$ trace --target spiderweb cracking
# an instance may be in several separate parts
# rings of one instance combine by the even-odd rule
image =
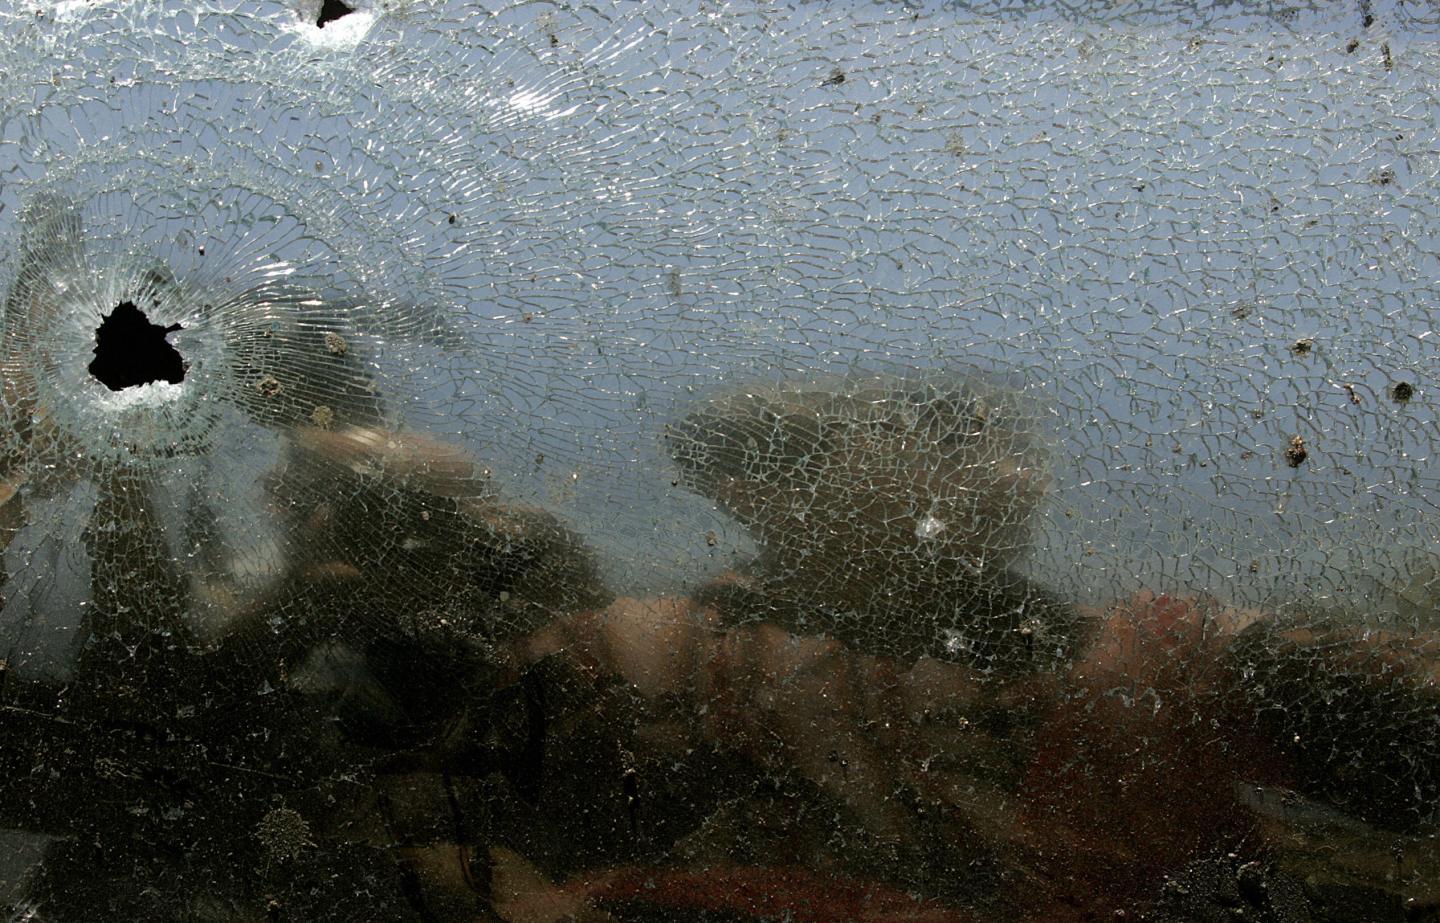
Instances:
[[[0,6],[0,722],[0,823],[33,859],[2,866],[18,915],[41,919],[623,919],[1079,920],[1142,912],[1163,920],[1425,919],[1440,899],[1437,824],[1435,356],[1437,23],[1432,3],[837,3],[69,2]]]

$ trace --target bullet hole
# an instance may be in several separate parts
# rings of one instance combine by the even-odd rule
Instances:
[[[1303,357],[1308,355],[1313,351],[1314,343],[1313,339],[1309,338],[1303,338],[1295,341],[1290,348],[1291,353],[1297,357]]]
[[[327,23],[337,20],[354,12],[355,8],[340,0],[323,0],[316,22],[317,28],[324,28]]]
[[[199,256],[205,256],[205,248],[202,244],[202,246],[197,247],[197,252]]]
[[[1378,185],[1384,186],[1393,185],[1396,181],[1397,176],[1394,168],[1388,166],[1380,169],[1376,174],[1375,181]]]
[[[269,860],[277,863],[293,861],[306,851],[315,847],[308,824],[302,815],[292,809],[281,807],[269,811],[256,826],[254,835],[260,842]]]
[[[1353,54],[1358,48],[1360,44],[1359,39],[1352,39],[1347,44],[1345,49],[1347,54]]]
[[[458,216],[452,213],[448,215],[447,220],[448,225],[455,225],[458,220]]]
[[[1389,44],[1386,42],[1381,44],[1382,59],[1382,63],[1385,70],[1389,71],[1393,70],[1393,58]]]
[[[311,422],[317,427],[323,429],[329,429],[333,424],[335,416],[333,409],[326,405],[318,405],[313,410],[311,414]]]
[[[847,80],[846,75],[843,70],[837,68],[822,82],[821,86],[837,86],[842,84]]]
[[[1392,385],[1390,389],[1390,396],[1393,401],[1400,404],[1407,403],[1414,396],[1414,388],[1410,383],[1401,381]]]
[[[104,318],[96,331],[95,357],[88,367],[90,374],[112,391],[163,381],[178,385],[184,378],[185,364],[178,351],[165,339],[169,334],[183,329],[179,323],[166,327],[151,323],[145,314],[130,301],[124,301]]]
[[[1308,451],[1304,439],[1296,434],[1290,441],[1283,454],[1286,464],[1292,468],[1298,468],[1308,458]]]
[[[348,343],[343,337],[332,331],[327,331],[324,335],[324,342],[326,349],[331,355],[340,356],[344,356],[348,351]]]
[[[256,388],[262,397],[267,399],[277,397],[283,390],[283,386],[277,379],[267,374],[256,383]]]

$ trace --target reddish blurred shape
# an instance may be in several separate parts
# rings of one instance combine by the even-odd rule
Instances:
[[[1163,880],[1195,859],[1247,848],[1255,821],[1235,800],[1236,780],[1284,782],[1290,776],[1280,755],[1251,731],[1225,683],[1221,653],[1244,617],[1207,599],[1141,593],[1104,616],[1092,650],[1072,668],[1068,692],[1058,701],[1040,734],[1022,792],[1022,817],[1042,855],[1037,873],[1048,882],[1045,919],[1115,919],[1117,911],[1130,912],[1156,895]]]

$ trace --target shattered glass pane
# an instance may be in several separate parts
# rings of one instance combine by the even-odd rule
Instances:
[[[658,2],[0,0],[0,883],[14,920],[987,921],[1440,921],[1440,436],[1433,379],[1440,219],[1440,16],[1430,2]]]

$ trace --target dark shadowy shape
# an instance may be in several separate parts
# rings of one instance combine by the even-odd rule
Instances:
[[[1165,884],[1156,907],[1146,919],[1159,923],[1312,923],[1316,918],[1311,914],[1303,883],[1294,876],[1257,861],[1241,863],[1234,859],[1217,858],[1200,860],[1187,867]]]
[[[1282,747],[1301,770],[1301,791],[1381,829],[1404,832],[1431,828],[1440,821],[1440,696],[1436,664],[1440,643],[1433,635],[1355,629],[1355,619],[1297,610],[1253,625],[1236,641],[1229,656],[1236,691],[1245,699],[1257,723]]]
[[[574,848],[583,832],[595,845],[574,859],[616,854],[616,839],[633,839],[617,767],[613,827],[599,831],[595,811],[577,815],[575,804],[591,801],[601,752],[623,761],[611,720],[591,710],[593,693],[566,694],[568,675],[518,666],[507,642],[576,606],[607,601],[584,545],[547,513],[502,504],[464,453],[422,437],[354,427],[294,432],[290,456],[269,483],[295,551],[285,576],[251,611],[238,613],[219,640],[203,645],[186,630],[182,610],[193,601],[164,547],[162,530],[134,482],[114,483],[104,492],[89,530],[94,602],[69,692],[44,681],[9,684],[0,703],[0,802],[7,804],[0,825],[56,834],[25,892],[50,921],[88,919],[102,911],[126,920],[470,919],[424,871],[427,844],[443,842],[451,869],[457,843],[528,840],[525,831],[539,828]]]
[[[700,593],[736,621],[772,620],[794,631],[826,633],[871,651],[910,660],[926,654],[1010,672],[1067,658],[1079,623],[1069,608],[1015,569],[1027,549],[1033,514],[1049,488],[1045,451],[1017,397],[976,374],[906,378],[877,376],[764,386],[714,397],[692,411],[668,433],[669,448],[689,487],[711,498],[750,530],[763,551],[744,577],[720,581]]]

